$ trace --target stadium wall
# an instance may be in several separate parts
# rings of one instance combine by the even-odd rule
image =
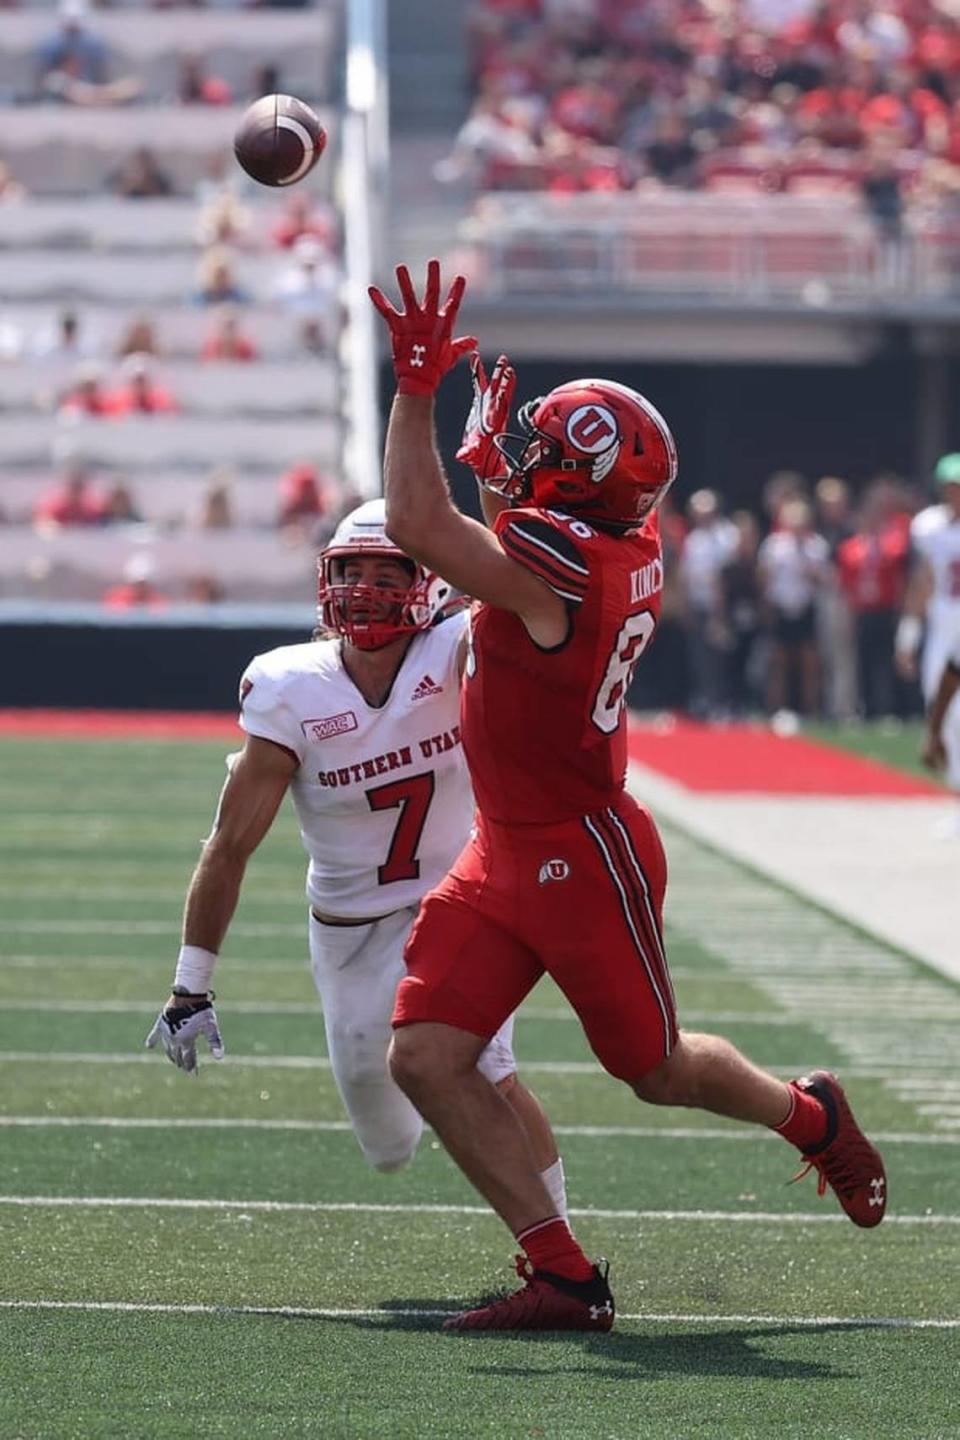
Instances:
[[[700,486],[711,486],[723,495],[728,508],[760,508],[763,483],[776,469],[797,469],[813,480],[824,474],[842,475],[857,486],[884,471],[924,484],[927,456],[960,446],[960,414],[952,402],[947,408],[945,426],[934,425],[923,403],[925,358],[909,352],[893,333],[882,354],[858,366],[803,366],[770,363],[737,365],[632,363],[599,355],[566,360],[532,359],[519,362],[518,397],[527,399],[577,375],[608,375],[647,393],[669,420],[679,445],[680,473],[675,494],[678,504]],[[471,395],[466,367],[446,384],[438,409],[440,444],[458,500],[470,509],[473,486],[469,475],[452,460]],[[960,362],[946,360],[943,382],[950,398],[960,393]],[[390,375],[382,374],[383,397],[389,406]]]
[[[250,620],[224,624],[208,617],[198,619],[151,617],[131,612],[116,621],[87,613],[74,620],[52,621],[42,616],[1,624],[0,637],[4,659],[0,681],[0,708],[82,708],[86,709],[234,711],[240,675],[254,654],[279,646],[307,641],[310,634],[310,611],[307,607],[303,625],[293,620],[264,627]]]

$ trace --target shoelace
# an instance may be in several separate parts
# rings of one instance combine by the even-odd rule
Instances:
[[[514,1264],[518,1277],[526,1283],[529,1284],[533,1277],[534,1272],[534,1268],[528,1256],[522,1252],[514,1256]]]
[[[823,1196],[826,1191],[828,1182],[824,1167],[814,1159],[808,1159],[806,1163],[787,1183],[794,1184],[804,1179],[813,1169],[817,1170],[818,1177],[817,1182],[817,1196]]]
[[[497,1294],[473,1309],[480,1310],[492,1310],[509,1307],[515,1311],[521,1308],[526,1309],[539,1303],[538,1288],[534,1280],[534,1268],[526,1254],[519,1254],[514,1257],[515,1272],[524,1283],[524,1289],[517,1291]]]
[[[788,1183],[795,1183],[805,1178],[812,1168],[817,1171],[817,1194],[822,1197],[825,1193],[828,1183],[836,1190],[846,1195],[854,1193],[861,1182],[858,1174],[856,1162],[859,1158],[867,1159],[869,1154],[868,1147],[862,1143],[851,1146],[847,1155],[843,1158],[830,1156],[829,1150],[822,1155],[804,1158],[806,1163]]]

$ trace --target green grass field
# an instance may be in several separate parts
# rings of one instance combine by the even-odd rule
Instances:
[[[334,1093],[306,959],[302,859],[291,813],[284,813],[253,866],[216,982],[228,1057],[191,1082],[141,1044],[170,980],[184,889],[224,773],[220,744],[5,740],[0,743],[0,1232],[0,1437],[109,1437],[596,1437],[600,1440],[776,1437],[938,1440],[960,1435],[960,1085],[956,1068],[958,988],[672,830],[665,832],[672,864],[667,933],[684,1024],[723,1032],[781,1074],[835,1065],[888,1160],[892,1209],[878,1232],[859,1232],[808,1179],[787,1189],[797,1158],[780,1140],[695,1113],[645,1109],[597,1069],[559,995],[542,984],[517,1024],[518,1056],[560,1134],[576,1227],[591,1253],[609,1255],[621,1317],[611,1337],[443,1336],[441,1313],[510,1279],[511,1242],[428,1134],[413,1168],[389,1178],[366,1169]]]
[[[923,722],[917,718],[903,722],[891,719],[865,723],[803,722],[802,734],[922,777],[930,782],[939,779],[919,759],[924,732]]]

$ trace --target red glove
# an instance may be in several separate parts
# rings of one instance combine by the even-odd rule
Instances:
[[[396,310],[378,287],[371,286],[368,291],[371,301],[387,323],[391,334],[394,367],[399,393],[431,397],[436,391],[444,374],[454,366],[462,356],[477,347],[477,339],[471,336],[452,339],[451,334],[466,283],[464,276],[455,276],[443,307],[439,306],[440,268],[438,260],[429,260],[422,306],[418,303],[407,268],[401,264],[396,270],[397,282],[405,310]]]
[[[517,376],[505,355],[500,355],[488,380],[480,355],[476,352],[471,358],[474,392],[473,403],[469,412],[456,458],[471,467],[480,482],[507,476],[504,459],[494,442],[494,437],[506,431]]]

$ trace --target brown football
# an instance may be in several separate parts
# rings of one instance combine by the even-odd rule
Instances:
[[[256,181],[267,186],[287,186],[297,183],[310,171],[324,150],[327,137],[317,115],[308,105],[292,96],[275,94],[263,97],[252,104],[243,115],[234,137],[235,155],[242,168]]]

